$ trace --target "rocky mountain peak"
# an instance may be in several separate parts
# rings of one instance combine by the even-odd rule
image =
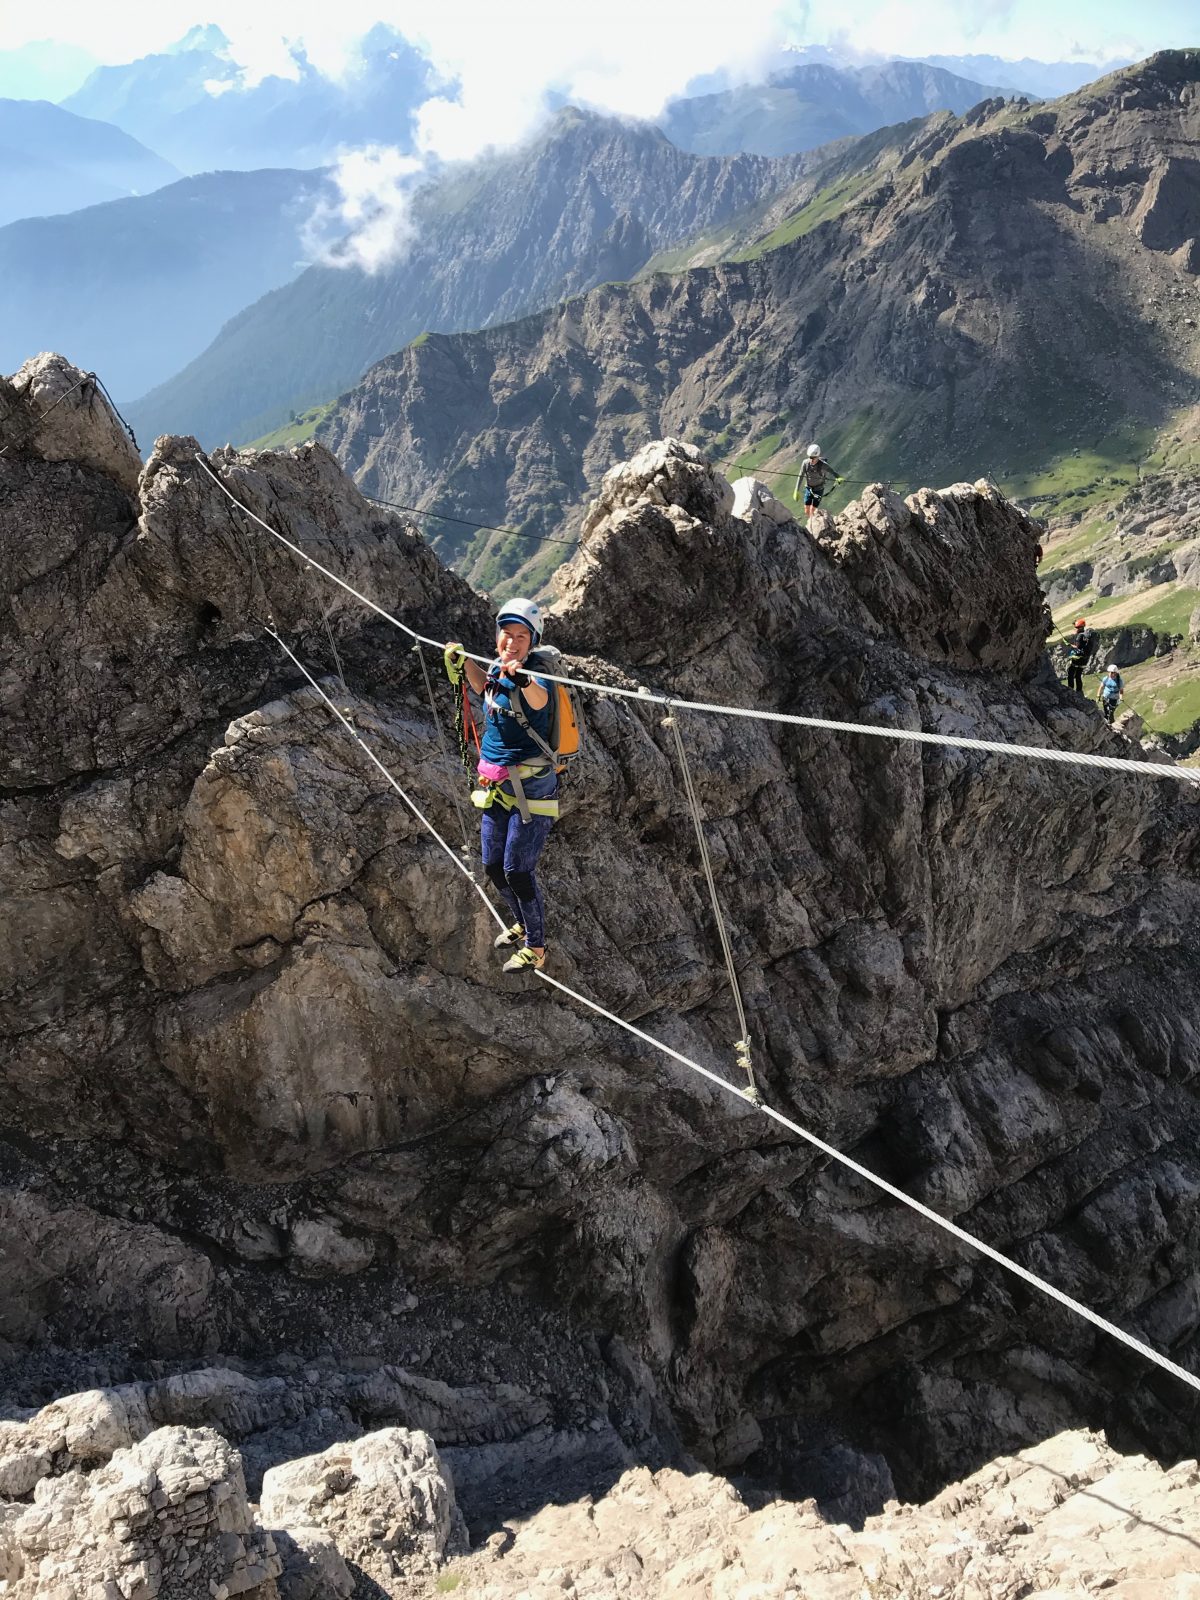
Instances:
[[[400,352],[373,367],[322,423],[322,436],[363,484],[398,500],[537,535],[573,536],[608,465],[666,434],[776,472],[795,466],[811,437],[821,438],[834,464],[857,480],[881,479],[906,495],[928,482],[1025,483],[1091,449],[1125,459],[1131,437],[1152,436],[1200,393],[1200,351],[1194,315],[1200,243],[1200,109],[1194,52],[1172,52],[1047,106],[988,99],[960,119],[946,114],[842,154],[794,196],[793,210],[777,208],[714,264],[601,288],[522,322],[447,337],[434,375]],[[485,542],[438,529],[432,536],[477,576],[521,572],[520,581],[546,581],[554,550]]]

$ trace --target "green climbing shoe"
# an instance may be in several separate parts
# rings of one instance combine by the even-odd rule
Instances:
[[[515,924],[500,933],[493,941],[493,947],[497,949],[506,948],[523,940],[525,928],[520,924]]]
[[[528,970],[540,970],[545,966],[546,957],[544,952],[540,954],[528,946],[523,946],[518,952],[511,957],[503,964],[502,971],[507,972],[516,972]]]

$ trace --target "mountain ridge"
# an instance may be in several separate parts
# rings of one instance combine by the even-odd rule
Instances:
[[[240,312],[199,359],[132,405],[131,419],[141,432],[192,432],[203,440],[258,437],[288,416],[350,385],[370,362],[438,326],[486,325],[597,282],[630,276],[665,244],[740,213],[753,199],[789,186],[813,163],[810,156],[707,158],[680,152],[655,128],[567,108],[532,146],[448,173],[416,194],[412,205],[418,236],[404,261],[372,277],[353,268],[311,266],[296,282]]]
[[[969,480],[984,470],[1001,481],[1086,443],[1116,448],[1130,429],[1157,430],[1200,396],[1200,337],[1188,313],[1200,267],[1200,193],[1189,177],[1200,151],[1200,52],[1166,53],[1047,107],[986,102],[965,119],[934,118],[901,148],[885,147],[874,164],[810,198],[792,220],[738,260],[598,290],[506,328],[441,337],[383,360],[333,410],[318,432],[368,489],[410,504],[543,534],[572,529],[606,461],[667,432],[753,465],[788,466],[817,438],[839,470],[855,478]],[[464,537],[430,531],[439,548],[476,561],[485,551]],[[553,394],[571,395],[571,406],[550,407]]]
[[[811,64],[772,74],[765,83],[674,101],[657,123],[678,147],[709,156],[743,151],[770,156],[829,144],[940,111],[962,114],[984,100],[1006,92],[921,62],[893,61],[876,65],[840,68]]]
[[[177,180],[181,175],[174,166],[119,127],[74,113],[45,100],[0,99],[0,225],[26,217],[60,213],[128,195],[152,191]]]
[[[122,399],[164,379],[202,351],[224,323],[248,302],[303,271],[301,230],[314,205],[330,191],[324,174],[266,170],[207,174],[171,183],[149,195],[112,201],[54,217],[24,219],[0,228],[0,363],[17,367],[30,351],[68,343],[84,365],[103,374],[108,387]]]

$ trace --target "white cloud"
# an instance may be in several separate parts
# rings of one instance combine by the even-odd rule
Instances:
[[[372,146],[343,153],[331,176],[338,189],[338,199],[321,202],[305,229],[304,244],[311,258],[331,266],[356,267],[371,274],[402,259],[410,245],[415,231],[411,214],[411,193],[424,168],[424,161],[384,146]]]
[[[621,115],[653,117],[697,75],[719,65],[732,80],[760,76],[805,8],[795,0],[742,0],[734,27],[726,2],[697,0],[685,11],[658,0],[522,0],[519,5],[498,5],[492,0],[447,0],[443,5],[386,17],[425,51],[453,89],[428,100],[417,116],[417,146],[424,159],[440,163],[471,160],[488,149],[512,147],[533,133],[555,103],[567,102]],[[413,237],[409,200],[417,174],[395,151],[373,150],[367,160],[345,157],[336,176],[343,200],[319,219],[317,257],[326,262],[377,270],[402,257]],[[347,241],[333,245],[330,234],[338,219],[352,231]],[[336,71],[340,64],[327,50],[322,60]]]
[[[430,101],[419,119],[419,145],[445,159],[465,159],[492,145],[509,145],[528,135],[543,117],[550,96],[622,115],[653,117],[695,77],[721,66],[733,80],[756,77],[802,21],[808,8],[796,0],[741,0],[734,15],[726,1],[698,0],[685,8],[660,0],[524,0],[515,6],[463,0],[428,11],[413,30],[441,70],[460,84],[458,96]]]

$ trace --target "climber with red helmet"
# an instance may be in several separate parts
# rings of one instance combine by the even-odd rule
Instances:
[[[1096,647],[1096,634],[1088,625],[1085,618],[1078,618],[1074,625],[1075,630],[1073,638],[1068,641],[1067,662],[1067,687],[1083,694],[1083,674]]]
[[[505,972],[540,970],[545,964],[544,903],[534,870],[558,813],[558,779],[554,762],[544,755],[550,726],[550,684],[523,665],[542,639],[541,610],[533,600],[519,598],[501,607],[496,622],[496,657],[486,670],[467,657],[460,642],[446,645],[446,665],[453,681],[463,672],[471,689],[484,701],[484,725],[478,751],[478,785],[471,798],[481,812],[481,846],[484,869],[515,921],[493,941],[498,949],[520,946],[502,967]]]

